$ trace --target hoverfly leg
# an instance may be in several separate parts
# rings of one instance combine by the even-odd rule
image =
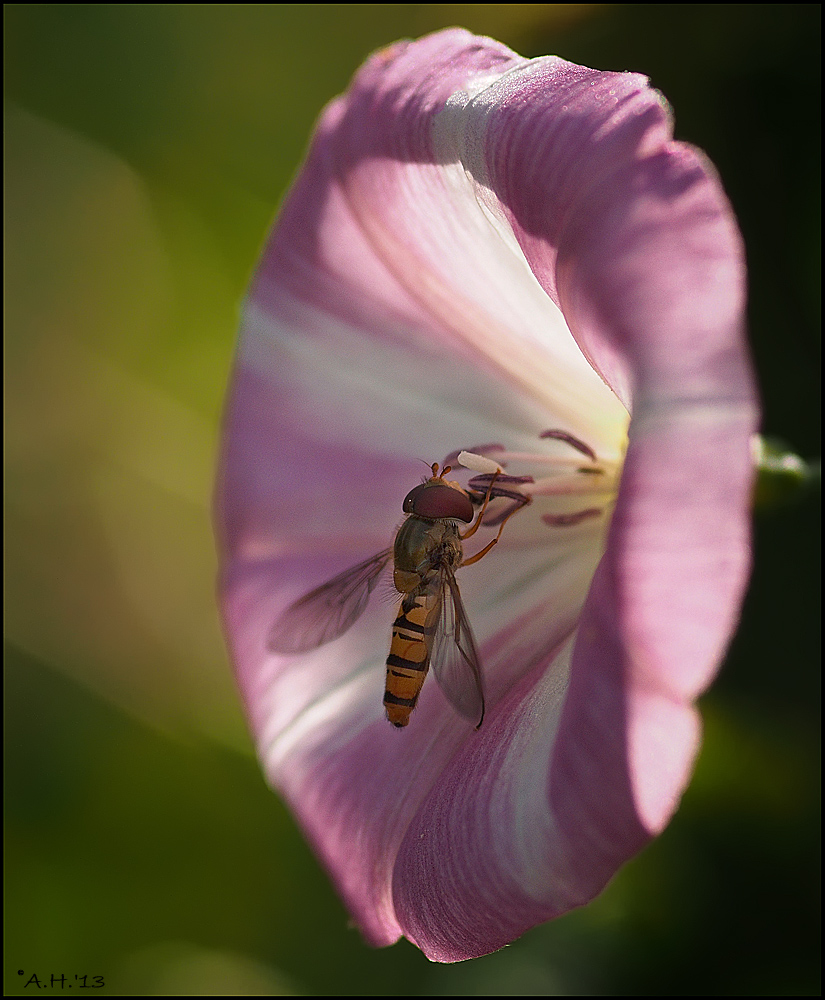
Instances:
[[[461,566],[467,566],[477,562],[487,554],[496,544],[501,536],[504,526],[511,517],[525,506],[531,502],[529,497],[525,497],[525,503],[515,506],[500,523],[498,532],[495,538],[490,541],[483,549],[471,557],[462,561]],[[468,534],[473,532],[480,522],[480,517],[479,521]]]
[[[489,484],[481,509],[480,509],[475,522],[467,531],[460,536],[462,541],[472,536],[478,529],[481,525],[482,520],[487,507],[490,501],[494,482],[499,474],[499,469],[493,475]],[[466,566],[466,562],[461,564]]]

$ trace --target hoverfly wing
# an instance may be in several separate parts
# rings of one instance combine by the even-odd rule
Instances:
[[[437,629],[434,639],[431,666],[442,691],[457,712],[474,723],[478,729],[483,721],[485,708],[481,664],[472,631],[454,574],[451,570],[444,568],[442,572],[442,602]]]
[[[309,651],[336,639],[347,631],[364,612],[369,598],[392,555],[392,549],[387,549],[367,560],[348,569],[310,592],[289,607],[271,629],[268,640],[269,650],[280,653],[297,653]]]

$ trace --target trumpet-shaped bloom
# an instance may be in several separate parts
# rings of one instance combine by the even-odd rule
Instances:
[[[435,960],[452,961],[491,952],[536,924],[588,901],[670,818],[688,779],[701,732],[693,702],[713,677],[736,622],[749,565],[750,439],[758,414],[743,334],[744,266],[740,235],[717,177],[700,152],[673,140],[669,108],[638,74],[597,72],[551,57],[527,61],[494,41],[455,29],[379,51],[357,74],[349,90],[324,110],[305,163],[264,251],[246,306],[229,403],[218,499],[222,597],[227,634],[256,745],[268,778],[289,802],[369,941],[386,945],[404,934]],[[456,713],[431,679],[405,731],[388,726],[382,708],[384,669],[397,596],[378,587],[361,619],[339,639],[301,654],[274,653],[267,638],[283,610],[309,590],[391,544],[404,497],[431,464],[464,449],[496,460],[512,478],[507,487],[533,499],[507,523],[498,547],[457,574],[484,668],[488,714],[479,730]],[[469,555],[497,530],[484,526],[466,546]]]

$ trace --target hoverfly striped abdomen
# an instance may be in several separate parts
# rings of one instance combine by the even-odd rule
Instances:
[[[397,727],[406,726],[417,701],[429,668],[435,634],[441,609],[441,582],[434,578],[430,584],[405,596],[400,605],[398,616],[393,624],[391,647],[386,663],[387,667],[384,703],[388,720]]]
[[[397,590],[404,595],[393,628],[390,653],[388,657],[384,703],[389,721],[397,727],[406,726],[419,695],[429,668],[435,634],[442,608],[445,573],[453,573],[460,564],[462,557],[461,538],[457,527],[453,520],[426,518],[412,513],[399,529],[394,546],[394,582]]]

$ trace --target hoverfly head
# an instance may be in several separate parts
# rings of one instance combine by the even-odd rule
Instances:
[[[434,464],[432,468],[433,476],[409,492],[403,503],[402,512],[431,520],[452,519],[470,523],[475,515],[475,509],[469,496],[459,484],[442,478],[451,470],[448,465],[438,474],[438,464]]]

